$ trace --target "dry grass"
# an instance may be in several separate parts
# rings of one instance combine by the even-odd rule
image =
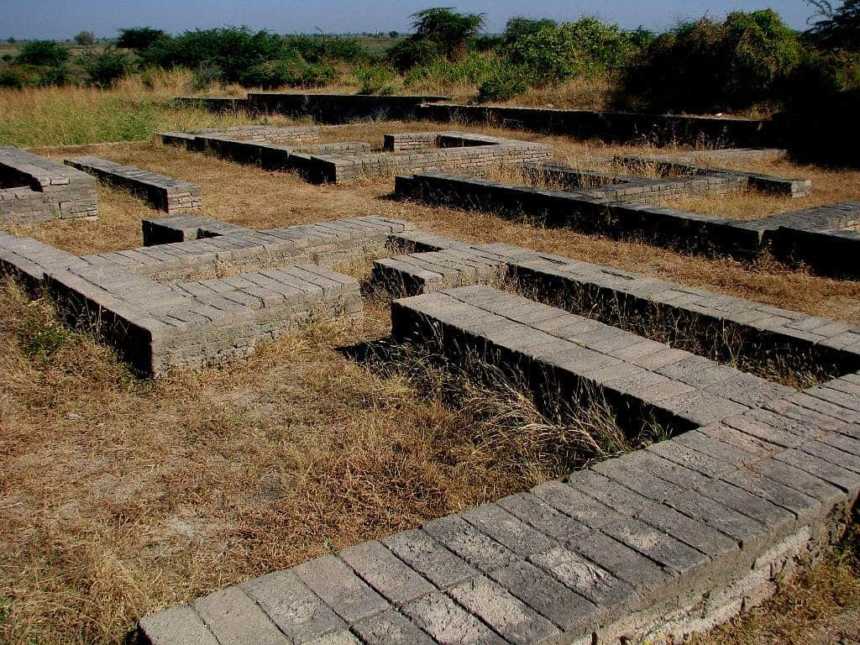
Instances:
[[[777,595],[762,605],[705,635],[694,637],[690,645],[709,645],[713,643],[728,645],[757,645],[765,643],[784,645],[816,645],[847,644],[860,642],[860,535],[856,521],[845,541],[835,552],[828,554],[817,564],[806,570],[802,570],[796,578],[783,582]]]
[[[232,125],[247,119],[241,114],[215,114],[202,110],[173,108],[170,104],[171,98],[188,92],[192,77],[189,71],[154,71],[124,79],[113,89],[105,90],[89,87],[50,87],[0,91],[0,145],[32,146],[47,145],[74,145],[93,142],[128,141],[148,140],[158,130],[181,130]],[[273,123],[290,123],[289,119],[274,117]]]
[[[492,500],[560,474],[570,463],[623,448],[615,444],[584,445],[582,424],[566,423],[538,411],[514,389],[459,385],[458,397],[443,396],[410,371],[378,371],[350,358],[339,350],[388,335],[386,303],[371,299],[364,322],[324,324],[262,348],[254,357],[225,368],[177,374],[155,382],[136,381],[103,345],[56,326],[48,302],[28,303],[14,287],[0,289],[0,510],[0,642],[117,642],[140,614],[351,544],[391,533],[484,500]],[[407,219],[429,230],[475,241],[503,241],[641,272],[812,313],[860,322],[860,285],[842,282],[766,266],[757,267],[687,256],[643,244],[614,241],[476,214],[391,201],[391,181],[364,181],[352,186],[313,186],[292,175],[266,172],[178,149],[145,143],[74,148],[201,184],[208,215],[260,229],[378,212]],[[139,246],[141,218],[159,215],[122,191],[102,188],[99,222],[57,222],[14,230],[79,253]],[[377,140],[385,131],[439,129],[431,124],[370,123],[330,131],[339,140]],[[557,146],[561,158],[587,159],[629,149],[580,144],[553,137],[534,137]],[[564,436],[572,453],[547,450]],[[814,171],[835,186],[842,174]],[[73,153],[54,148],[40,152],[58,157]],[[526,138],[521,132],[487,131]]]

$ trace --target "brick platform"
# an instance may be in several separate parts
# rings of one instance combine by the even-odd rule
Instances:
[[[199,210],[202,205],[201,191],[199,187],[189,182],[179,180],[131,166],[127,166],[94,156],[85,156],[65,160],[67,165],[94,176],[105,183],[121,187],[143,198],[156,208],[171,214],[182,214]]]
[[[258,126],[253,129],[192,133],[162,133],[161,138],[164,143],[185,145],[189,150],[204,151],[238,162],[257,164],[268,170],[295,170],[312,182],[344,183],[367,177],[389,176],[396,173],[448,169],[467,171],[548,160],[551,155],[550,147],[540,144],[460,132],[445,132],[385,135],[384,152],[371,152],[369,144],[358,142],[319,144],[319,128],[276,128]]]
[[[53,219],[93,218],[98,216],[96,184],[93,179],[80,171],[69,168],[58,162],[12,147],[0,146],[0,224],[26,224]]]
[[[158,376],[173,368],[216,364],[251,353],[259,342],[275,338],[311,320],[356,315],[362,311],[358,281],[325,268],[385,254],[389,236],[407,229],[403,222],[377,217],[366,217],[263,231],[250,230],[199,217],[183,216],[144,222],[146,241],[167,243],[110,253],[77,257],[31,239],[0,235],[0,272],[16,275],[32,291],[43,289],[53,298],[70,324],[93,328],[142,374]]]
[[[422,527],[358,545],[211,594],[186,605],[154,613],[140,621],[140,635],[157,645],[188,643],[579,643],[660,640],[707,629],[758,603],[775,591],[777,581],[829,543],[831,531],[845,520],[860,491],[860,374],[849,373],[800,393],[765,383],[765,395],[742,404],[702,406],[710,420],[673,438],[514,495],[426,523]],[[713,386],[696,379],[716,369],[745,386],[727,389],[734,397],[755,381],[716,366],[672,371],[692,360],[670,348],[601,328],[602,339],[582,337],[590,321],[492,289],[468,286],[396,302],[392,312],[395,335],[412,339],[428,338],[454,355],[466,343],[493,357],[492,347],[506,349],[507,364],[520,363],[597,380],[610,374],[594,357],[616,360],[618,374],[604,385],[626,390],[626,397],[658,405],[690,393],[670,392],[654,397],[660,389],[691,388],[700,395]],[[672,374],[659,384],[639,375],[639,371]]]

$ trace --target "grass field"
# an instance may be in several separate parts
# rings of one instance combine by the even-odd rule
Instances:
[[[30,302],[9,282],[0,289],[0,525],[0,643],[120,642],[141,614],[364,540],[382,536],[564,474],[571,467],[633,447],[613,433],[611,420],[542,414],[510,384],[480,385],[403,361],[402,369],[376,369],[356,361],[344,349],[388,335],[387,302],[371,298],[362,323],[324,323],[261,348],[253,358],[222,368],[176,373],[154,382],[137,380],[102,344],[60,326],[48,301]],[[290,174],[268,172],[149,142],[55,147],[59,144],[111,139],[122,114],[88,115],[85,108],[115,97],[136,114],[141,94],[154,104],[135,133],[146,139],[155,129],[230,124],[235,119],[169,109],[159,102],[175,89],[166,81],[148,93],[131,86],[106,94],[85,90],[0,97],[0,137],[4,142],[55,143],[35,151],[54,158],[90,153],[194,182],[202,187],[207,215],[261,229],[375,213],[416,221],[422,228],[467,240],[507,242],[631,270],[814,314],[860,323],[860,283],[831,280],[764,262],[755,265],[690,256],[632,241],[618,241],[481,214],[392,201],[390,180],[366,181],[347,186],[313,186]],[[845,549],[808,572],[775,601],[699,642],[819,642],[816,629],[851,633],[857,622],[834,627],[860,605],[856,544],[849,540]],[[139,246],[141,218],[159,215],[125,192],[101,187],[99,221],[50,223],[11,229],[78,254]],[[812,197],[794,200],[743,195],[707,200],[699,206],[721,213],[771,212],[860,197],[860,174],[777,162],[750,164],[752,170],[811,177],[816,184]],[[586,167],[611,153],[644,151],[487,128],[488,133],[552,143],[560,160]],[[327,139],[381,141],[382,133],[439,128],[425,123],[372,123],[327,130]],[[368,266],[350,268],[356,276],[366,276]]]

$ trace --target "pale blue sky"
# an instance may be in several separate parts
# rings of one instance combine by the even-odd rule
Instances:
[[[590,14],[629,27],[665,28],[680,19],[709,15],[719,17],[732,10],[748,10],[773,7],[794,27],[803,28],[811,10],[804,0],[464,0],[208,0],[0,0],[0,37],[35,38],[67,38],[82,30],[92,30],[99,36],[114,36],[118,28],[132,26],[152,26],[176,33],[186,29],[236,25],[268,29],[279,33],[323,31],[329,33],[407,30],[411,13],[429,6],[450,5],[462,11],[487,13],[487,31],[500,31],[510,16],[548,17],[563,20]]]

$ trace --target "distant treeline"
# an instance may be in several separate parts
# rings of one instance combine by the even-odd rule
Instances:
[[[773,10],[731,13],[723,20],[708,18],[682,23],[661,34],[642,29],[628,30],[589,17],[570,22],[513,18],[501,35],[483,34],[484,15],[460,13],[447,8],[432,8],[414,14],[411,34],[380,34],[382,41],[357,36],[285,35],[234,27],[188,31],[175,36],[150,27],[123,29],[113,45],[87,47],[73,59],[67,46],[49,40],[21,43],[16,56],[8,55],[0,66],[0,86],[15,88],[72,83],[109,87],[126,75],[155,68],[193,70],[197,90],[220,84],[268,88],[288,87],[355,86],[360,92],[384,94],[416,88],[472,87],[478,101],[504,101],[580,79],[608,79],[613,108],[683,112],[740,112],[763,106],[766,112],[787,111],[795,116],[818,110],[855,110],[860,78],[860,0],[847,0],[838,7],[816,0],[810,4],[816,15],[812,26],[805,33],[790,29]],[[95,45],[93,35],[84,31],[75,38],[78,44]]]

